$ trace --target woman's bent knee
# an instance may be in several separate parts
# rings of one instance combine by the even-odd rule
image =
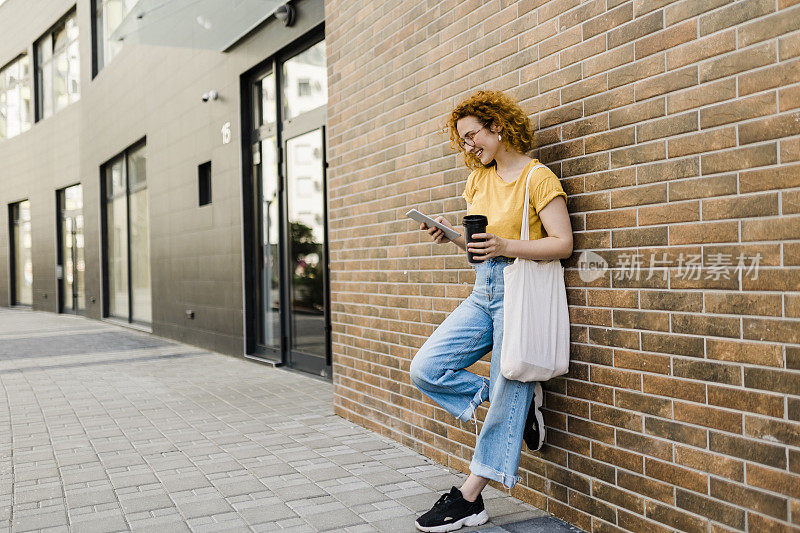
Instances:
[[[429,368],[425,361],[426,357],[424,352],[421,348],[414,357],[411,362],[409,370],[410,380],[417,388],[421,389],[427,385],[431,384],[433,380]]]

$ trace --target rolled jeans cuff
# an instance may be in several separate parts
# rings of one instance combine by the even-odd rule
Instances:
[[[512,475],[501,472],[473,460],[470,465],[469,469],[472,474],[485,478],[499,482],[510,490],[515,484],[521,481],[521,477],[516,475]]]
[[[480,390],[478,391],[470,402],[470,404],[457,418],[463,422],[467,422],[471,421],[473,414],[479,405],[488,399],[489,386],[486,380],[484,379]]]

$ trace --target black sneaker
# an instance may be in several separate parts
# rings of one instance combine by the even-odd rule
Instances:
[[[543,402],[543,391],[540,382],[536,382],[534,394],[527,417],[523,434],[524,442],[531,451],[537,451],[541,449],[545,439],[545,427],[543,417],[540,408]]]
[[[460,490],[453,486],[449,493],[442,495],[432,508],[416,520],[415,525],[418,530],[426,532],[447,532],[456,530],[464,526],[475,526],[483,524],[488,521],[488,515],[485,509],[480,493],[475,502],[470,502],[464,499]]]

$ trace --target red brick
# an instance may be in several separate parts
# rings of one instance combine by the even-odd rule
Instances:
[[[770,143],[761,145],[730,150],[709,154],[705,154],[701,156],[701,168],[703,174],[710,174],[770,165],[777,164],[777,148],[776,143]]]
[[[734,127],[719,128],[690,135],[685,135],[668,141],[668,152],[670,158],[724,149],[733,147],[737,145],[736,130],[735,126]]]
[[[758,319],[745,318],[743,321],[743,335],[745,339],[762,340],[781,342],[787,343],[800,344],[800,322],[796,320]],[[800,395],[800,386],[796,394]],[[800,376],[798,380],[800,383]]]
[[[800,108],[800,85],[796,85],[794,86],[780,89],[778,93],[779,105],[779,111],[782,112],[789,110]]]
[[[716,105],[711,107],[705,108],[700,111],[700,124],[703,129],[738,121],[770,114],[775,113],[777,109],[776,101],[776,97],[774,93],[768,93],[766,94],[760,94],[736,100],[732,102]]]
[[[706,312],[717,314],[739,314],[769,316],[780,316],[782,308],[780,296],[775,294],[762,294],[719,292],[707,292],[705,296]],[[728,348],[758,347],[763,350],[765,345],[751,344],[735,344]],[[750,361],[754,364],[764,364],[756,361]],[[730,273],[735,276],[735,272]]]
[[[762,414],[775,417],[783,417],[784,409],[784,397],[765,393],[732,388],[708,385],[708,403],[712,405]]]
[[[707,528],[708,521],[660,504],[650,501],[646,501],[646,514],[648,518],[655,520],[675,528],[679,530],[688,532],[701,531]]]
[[[739,96],[743,96],[769,89],[786,86],[800,81],[800,60],[796,60],[782,63],[752,72],[745,73],[738,76],[739,88]]]
[[[600,35],[584,41],[570,48],[563,50],[560,54],[560,65],[564,67],[574,63],[592,58],[606,51],[606,40],[604,35]],[[585,70],[585,62],[584,65],[584,76],[589,77]]]
[[[729,479],[740,482],[744,480],[744,464],[742,461],[692,448],[676,445],[675,448],[675,459],[676,463],[698,470]]]
[[[742,416],[739,412],[727,411],[710,407],[707,405],[702,405],[686,403],[674,401],[674,418],[681,421],[734,433],[741,434],[743,429]],[[698,447],[705,448],[705,443],[703,443]]]
[[[678,70],[672,71],[662,75],[653,77],[640,81],[635,84],[635,100],[639,101],[694,86],[698,84],[698,72],[696,66],[691,66]]]
[[[671,485],[650,479],[651,478],[636,475],[621,471],[618,471],[618,485],[623,488],[638,494],[667,503],[672,504],[674,500],[674,490]]]
[[[715,500],[693,493],[681,489],[677,489],[676,498],[676,505],[681,508],[708,518],[717,522],[720,522],[739,530],[744,530],[745,518],[745,512],[740,509],[727,505],[721,503]]]
[[[732,503],[737,506],[746,508],[785,520],[787,517],[787,504],[786,500],[763,492],[747,488],[735,483],[727,482],[711,477],[710,495],[721,500]]]
[[[800,55],[800,34],[796,34],[782,37],[779,40],[779,52],[781,61]]]
[[[729,174],[725,175],[719,175],[687,180],[682,180],[669,183],[669,188],[668,193],[669,201],[675,201],[693,198],[701,198],[734,194],[737,193],[736,174]]]
[[[781,140],[780,147],[780,158],[783,163],[800,160],[800,136],[799,138],[785,139]]]
[[[701,35],[706,35],[741,23],[748,20],[773,12],[775,9],[774,3],[770,0],[743,0],[727,7],[717,10],[710,14],[701,17],[699,23],[699,30]]]
[[[541,94],[564,86],[579,80],[581,79],[581,68],[580,64],[575,64],[565,68],[560,69],[539,79],[539,90]]]
[[[787,34],[795,30],[800,29],[800,6],[795,8],[784,10],[759,20],[740,27],[738,31],[739,47],[743,48],[755,43],[772,38]]]
[[[639,142],[644,142],[655,139],[677,135],[698,130],[698,116],[696,112],[682,113],[684,114],[675,115],[637,125],[637,138]]]
[[[762,217],[778,214],[778,193],[765,194],[718,199],[704,200],[702,204],[703,220],[712,220],[753,217]]]
[[[636,59],[640,59],[644,57],[679,45],[696,39],[697,35],[697,23],[693,19],[668,28],[662,31],[654,33],[635,42],[635,51]]]
[[[745,421],[745,435],[769,441],[773,443],[778,442],[789,446],[800,447],[800,424],[759,417],[749,416],[748,414]],[[800,493],[800,485],[798,485],[798,493]],[[785,491],[777,491],[785,494]]]
[[[739,182],[740,192],[744,193],[765,190],[769,190],[800,187],[800,164],[790,164],[772,168],[747,171],[740,173]]]
[[[597,135],[585,137],[585,150],[586,154],[610,149],[622,146],[630,145],[635,143],[635,128],[632,126],[627,128],[617,129]]]
[[[730,0],[683,0],[674,3],[666,7],[664,11],[666,24],[669,26],[681,21],[706,12],[726,4]]]
[[[641,532],[646,531],[649,533],[674,533],[674,528],[667,528],[657,523],[645,519],[641,516],[631,514],[621,510],[618,510],[618,524],[626,531],[637,531]]]
[[[703,403],[705,402],[705,385],[701,383],[697,383],[679,379],[643,374],[643,391],[646,393],[692,401]]]
[[[742,240],[747,241],[770,240],[789,240],[796,239],[800,232],[800,216],[785,216],[774,218],[742,221]]]
[[[727,455],[740,458],[746,461],[756,462],[778,468],[786,468],[786,464],[785,448],[761,442],[755,440],[711,431],[709,434],[709,450],[713,452],[718,452]]]
[[[638,217],[639,225],[644,226],[656,224],[666,224],[682,222],[699,221],[700,215],[699,202],[695,201],[691,202],[687,202],[664,204],[656,206],[640,208]]]
[[[747,472],[748,484],[760,488],[768,490],[775,493],[787,495],[796,499],[800,499],[800,476],[794,475],[786,472],[764,467],[754,464],[747,464]]]
[[[584,40],[619,26],[633,19],[633,4],[629,2],[610,10],[604,14],[582,24]]]
[[[667,112],[671,114],[686,110],[699,108],[706,105],[731,99],[736,97],[736,79],[728,78],[710,83],[705,83],[693,88],[670,94],[667,97]]]
[[[622,85],[626,85],[665,72],[664,59],[661,54],[657,54],[613,70],[609,72],[609,89],[613,89]]]
[[[611,152],[611,168],[621,167],[644,163],[662,159],[666,159],[666,143],[662,141],[656,141],[647,144],[643,144],[625,148],[618,149]]]
[[[745,144],[795,135],[800,134],[800,113],[793,113],[783,115],[768,117],[752,121],[738,125],[739,139],[740,144]]]
[[[658,203],[666,201],[667,188],[665,183],[655,185],[617,190],[611,192],[610,202],[612,208],[635,206],[651,203]]]
[[[584,100],[584,116],[588,116],[624,106],[634,102],[634,91],[632,85],[628,85],[590,97]]]
[[[614,486],[600,482],[593,482],[593,496],[630,510],[639,514],[643,514],[644,506],[644,499],[637,495],[620,489]]]
[[[650,246],[659,246],[668,244],[668,235],[666,226],[659,226],[655,227],[615,230],[612,231],[612,243],[614,248],[620,248]],[[623,282],[625,278],[616,277],[615,280],[619,279]],[[654,284],[648,284],[645,286],[659,286]],[[641,279],[636,279],[637,283]]]
[[[640,301],[642,309],[650,309],[670,311],[678,311],[699,312],[703,310],[703,294],[696,292],[668,290],[670,291],[641,291]]]
[[[667,69],[670,70],[691,64],[697,63],[708,58],[717,56],[736,49],[735,30],[730,30],[705,37],[672,50],[667,51],[666,57],[667,65]],[[695,21],[688,21],[694,27]]]
[[[709,81],[754,69],[760,67],[776,62],[777,58],[777,51],[774,43],[769,42],[761,45],[718,57],[705,62],[700,65],[699,78],[701,84]],[[736,8],[738,6],[734,5],[732,7]]]
[[[611,30],[607,33],[608,45],[609,48],[614,48],[643,36],[651,34],[663,28],[663,15],[659,12],[655,12],[635,19],[628,23]]]
[[[670,226],[670,245],[685,244],[702,244],[722,242],[734,242],[738,241],[738,223],[734,221],[728,221],[724,222],[711,222]]]
[[[702,338],[689,336],[675,335],[665,335],[653,333],[642,333],[642,350],[647,351],[661,353],[702,357],[704,352],[704,342]]]

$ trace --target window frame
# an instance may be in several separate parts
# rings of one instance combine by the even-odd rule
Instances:
[[[152,327],[152,322],[147,323],[133,318],[132,278],[131,265],[131,244],[130,199],[131,193],[147,187],[147,181],[142,185],[138,184],[132,189],[129,178],[129,163],[130,155],[143,147],[147,148],[147,140],[146,136],[131,144],[123,150],[107,160],[99,166],[100,185],[99,190],[100,199],[101,237],[101,289],[102,295],[101,318],[121,321],[146,327]],[[124,194],[126,209],[126,228],[127,268],[128,312],[127,317],[121,317],[110,313],[109,265],[107,206],[109,195],[106,169],[112,165],[121,160],[124,179]]]
[[[67,31],[66,23],[73,16],[77,26],[77,6],[75,5],[68,11],[33,43],[32,72],[33,77],[34,103],[33,123],[37,123],[57,113],[56,104],[54,83],[51,87],[53,100],[51,114],[44,117],[43,103],[45,98],[40,72],[41,67],[39,57],[39,48],[48,37],[50,38],[50,58],[46,61],[52,65],[55,61],[56,52],[54,34],[60,30]],[[68,40],[62,51],[66,53],[73,42],[80,43],[80,31],[74,40]],[[65,107],[80,100],[80,75],[78,79],[78,98],[74,101],[69,101]],[[78,59],[78,73],[80,74],[80,53]],[[67,91],[68,101],[70,98],[70,92],[67,84]],[[51,74],[53,82],[55,81],[55,75]]]
[[[29,56],[28,50],[25,50],[0,67],[0,79],[5,75],[5,71],[26,58],[28,59],[28,72],[26,76],[18,75],[17,80],[23,80],[22,87],[25,87],[25,81],[31,88],[32,80],[32,60]],[[10,139],[30,130],[33,124],[31,120],[34,111],[29,106],[28,111],[28,117],[27,128],[20,119],[20,128],[19,132],[11,136],[8,135],[8,115],[6,112],[4,130],[0,129],[0,142]],[[8,88],[0,82],[0,93],[6,92]],[[9,99],[6,96],[6,105]],[[18,68],[23,67],[20,64]]]

